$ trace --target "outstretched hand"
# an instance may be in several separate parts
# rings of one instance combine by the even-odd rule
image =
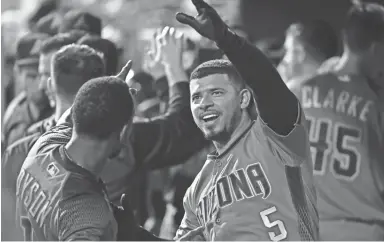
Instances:
[[[216,42],[220,40],[224,37],[226,31],[227,31],[228,27],[221,18],[213,7],[212,7],[203,0],[192,0],[192,4],[193,3],[198,13],[199,14],[195,17],[190,16],[184,13],[176,13],[176,19],[181,23],[188,25],[197,31],[201,35]]]
[[[166,67],[182,67],[182,60],[184,48],[183,43],[184,45],[184,38],[183,33],[175,29],[176,28],[166,26],[162,31],[162,36],[158,39],[160,47],[160,56],[162,64]]]

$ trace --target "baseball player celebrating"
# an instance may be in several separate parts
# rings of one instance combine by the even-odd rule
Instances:
[[[215,60],[203,63],[192,72],[190,85],[192,114],[197,125],[208,139],[213,141],[216,151],[208,156],[205,164],[184,197],[185,214],[175,238],[177,240],[227,240],[231,241],[260,240],[318,240],[318,218],[316,204],[316,193],[313,185],[312,166],[307,132],[304,126],[305,118],[300,105],[294,94],[290,92],[273,66],[260,51],[232,32],[213,8],[202,0],[192,0],[199,14],[194,18],[183,13],[176,14],[177,21],[192,27],[203,36],[216,42],[217,46],[225,53],[229,60]]]

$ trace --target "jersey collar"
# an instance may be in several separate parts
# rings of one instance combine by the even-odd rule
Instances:
[[[246,133],[249,131],[255,122],[256,121],[251,121],[251,122],[244,124],[242,128],[241,126],[240,128],[231,140],[225,145],[221,154],[219,154],[217,150],[207,155],[207,159],[216,160],[214,159],[219,159],[226,155],[232,148],[232,147],[236,145],[245,134]]]
[[[59,149],[60,156],[63,163],[62,165],[67,171],[80,174],[102,185],[103,189],[105,188],[103,181],[99,178],[98,178],[93,174],[89,171],[80,166],[70,159],[64,149],[65,149],[65,145],[61,145]]]

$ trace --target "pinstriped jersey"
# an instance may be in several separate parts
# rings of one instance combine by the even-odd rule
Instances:
[[[215,154],[208,155],[206,163],[187,191],[184,200],[185,214],[176,236],[177,240],[190,231],[200,227],[204,228],[199,236],[208,241],[269,240],[275,241],[286,240],[318,240],[318,219],[316,205],[316,193],[313,185],[312,168],[307,132],[303,125],[304,118],[300,118],[298,123],[288,136],[284,137],[275,134],[260,118],[255,121],[242,127],[242,131],[232,140],[223,153],[219,155]]]
[[[315,182],[317,183],[319,216],[322,221],[349,219],[353,220],[357,219],[369,222],[380,221],[384,224],[384,176],[384,114],[383,103],[369,85],[365,78],[356,75],[340,76],[332,73],[328,73],[309,79],[297,92],[307,119],[314,167]]]

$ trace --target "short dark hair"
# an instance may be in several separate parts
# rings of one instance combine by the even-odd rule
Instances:
[[[78,39],[78,36],[74,35],[76,34],[66,33],[61,33],[49,38],[43,42],[40,48],[40,51],[42,54],[46,54],[50,52],[59,50],[61,47],[75,43]]]
[[[309,53],[312,57],[320,61],[323,61],[337,55],[339,48],[339,40],[338,36],[332,26],[328,22],[321,20],[317,19],[293,24],[289,27],[286,34],[293,36],[304,45],[305,51]]]
[[[52,70],[53,78],[58,88],[58,92],[59,92],[67,96],[75,96],[80,87],[89,80],[98,77],[103,76],[105,72],[104,62],[101,56],[93,49],[85,45],[80,45],[72,44],[62,47],[59,51],[55,53],[52,59]]]
[[[201,64],[193,70],[190,76],[190,80],[196,79],[200,79],[213,74],[226,74],[231,77],[231,81],[236,89],[241,90],[245,87],[245,83],[235,67],[230,61],[222,59],[215,59],[217,60],[212,60],[205,62]]]
[[[104,39],[98,36],[95,36],[87,35],[78,40],[78,44],[82,44],[87,45],[100,52],[103,53],[104,58],[106,66],[106,75],[115,75],[117,71],[118,61],[118,51],[116,45],[112,42],[106,39]]]
[[[345,44],[354,52],[360,52],[365,50],[369,48],[373,43],[378,42],[384,42],[384,7],[376,3],[360,3],[352,6],[349,11],[346,20],[345,26],[343,31]]]
[[[134,111],[134,106],[132,97],[130,93],[128,85],[124,82],[117,78],[112,76],[107,76],[90,80],[82,86],[76,96],[72,109],[72,118],[75,131],[80,135],[84,135],[92,138],[101,139],[106,139],[112,134],[121,130],[132,118]]]

